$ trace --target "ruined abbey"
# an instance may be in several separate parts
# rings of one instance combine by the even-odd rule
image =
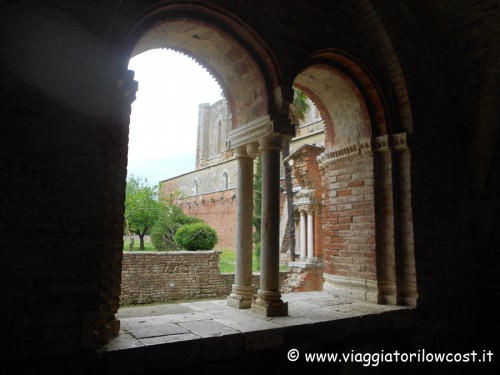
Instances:
[[[163,197],[182,208],[186,214],[200,217],[217,230],[219,241],[216,248],[223,250],[235,250],[236,238],[236,211],[237,191],[236,187],[237,175],[237,163],[234,157],[234,150],[228,147],[227,137],[231,127],[231,116],[226,100],[223,99],[211,105],[207,103],[200,104],[195,167],[191,172],[165,180],[160,183]],[[296,135],[292,140],[290,147],[291,154],[306,146],[311,146],[316,149],[324,149],[324,123],[315,104],[309,101],[309,109],[296,128]],[[280,246],[284,261],[288,250],[288,242],[285,238],[286,234],[287,219],[284,174],[283,168],[281,168],[280,177]],[[299,181],[294,179],[294,193],[299,192],[302,188]],[[317,162],[314,157],[312,168],[317,167]],[[298,205],[297,208],[297,221],[299,220]]]

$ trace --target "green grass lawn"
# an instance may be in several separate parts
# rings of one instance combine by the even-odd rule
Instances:
[[[221,273],[235,273],[236,253],[233,251],[226,251],[221,252],[219,266]],[[255,253],[253,254],[252,271],[255,272],[260,271],[260,265]],[[280,271],[285,271],[289,270],[287,265],[280,266]]]
[[[148,241],[145,241],[144,244],[145,248],[144,251],[156,251],[155,247],[153,246],[152,242]],[[132,251],[141,251],[143,250],[139,250],[140,243],[139,240],[135,240],[134,243],[134,245]],[[130,242],[127,238],[124,242],[124,251],[130,251],[130,246],[129,248]]]

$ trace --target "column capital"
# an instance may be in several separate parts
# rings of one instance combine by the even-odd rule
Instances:
[[[264,137],[259,140],[260,148],[259,148],[261,151],[266,150],[277,150],[281,151],[283,146],[284,137],[279,135],[277,136],[268,136]]]
[[[248,143],[246,146],[247,153],[253,158],[254,158],[260,155],[261,153],[259,149],[259,143],[257,142],[251,142],[253,143]]]
[[[308,206],[304,209],[306,210],[308,214],[313,215],[314,215],[316,209],[314,205],[310,205],[312,206]]]
[[[239,158],[249,158],[253,159],[253,158],[247,151],[247,147],[245,146],[240,146],[236,148],[235,149],[234,156],[236,159]]]

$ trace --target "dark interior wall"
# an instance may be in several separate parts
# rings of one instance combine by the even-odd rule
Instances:
[[[0,100],[1,146],[0,150],[2,254],[0,284],[5,305],[2,323],[2,350],[7,368],[49,369],[69,373],[88,372],[99,364],[97,357],[83,347],[93,340],[87,334],[97,318],[103,287],[103,261],[120,246],[116,228],[120,228],[120,219],[125,160],[123,154],[127,136],[126,119],[115,120],[123,113],[116,109],[116,85],[127,62],[120,54],[133,19],[154,1],[65,1],[0,1]],[[412,130],[412,193],[419,302],[415,335],[407,339],[414,346],[473,348],[477,341],[470,340],[474,331],[492,332],[499,312],[489,302],[499,295],[499,159],[498,123],[499,9],[498,1],[433,2],[387,1],[217,1],[210,2],[234,13],[256,31],[273,52],[280,67],[284,87],[291,84],[309,54],[324,48],[339,48],[356,57],[373,73],[385,97],[394,128]],[[410,112],[401,106],[405,99],[401,87],[407,87]]]
[[[99,308],[104,247],[109,245],[113,224],[107,211],[110,198],[108,178],[114,171],[110,164],[112,96],[115,84],[106,37],[110,27],[114,9],[104,2],[36,2],[0,2],[1,76],[0,80],[2,145],[1,150],[1,218],[2,236],[1,289],[8,306],[2,313],[2,366],[10,363],[33,370],[40,369],[53,358],[60,366],[81,367],[81,363],[61,360],[81,356],[82,326],[90,327],[95,321]]]

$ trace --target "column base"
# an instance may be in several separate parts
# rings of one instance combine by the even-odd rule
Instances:
[[[278,292],[268,292],[259,290],[257,299],[253,300],[251,307],[251,312],[257,315],[268,317],[283,316],[288,315],[288,304],[281,300],[281,294]]]
[[[251,307],[252,303],[254,288],[253,286],[243,286],[233,285],[232,289],[232,293],[226,298],[226,302],[227,306],[234,308],[241,309],[246,309]]]

